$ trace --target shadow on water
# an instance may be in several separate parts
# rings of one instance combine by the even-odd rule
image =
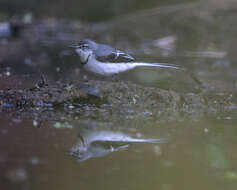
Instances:
[[[65,7],[71,6],[68,10],[59,2],[50,4],[43,0],[36,11],[33,3],[26,3],[25,8],[32,11],[27,13],[20,8],[24,4],[2,0],[0,4],[0,79],[0,189],[152,189],[170,190],[189,189],[236,189],[237,181],[236,160],[237,156],[236,145],[236,92],[237,88],[236,45],[236,13],[237,3],[233,0],[223,2],[218,0],[185,2],[178,4],[168,1],[152,2],[136,1],[127,2],[101,1],[96,8],[107,9],[102,16],[96,12],[90,16],[88,10],[95,9],[93,2],[71,1]],[[150,62],[164,62],[178,65],[186,71],[172,71],[165,69],[153,69],[139,68],[120,75],[114,80],[98,77],[84,71],[77,55],[67,48],[71,43],[84,38],[107,44],[129,53],[138,60]],[[47,17],[42,18],[39,11],[46,7],[51,7],[46,13]],[[55,15],[61,15],[60,19],[56,19]],[[78,12],[78,3],[82,3]],[[16,13],[14,6],[20,9]],[[56,11],[50,11],[53,5]],[[62,6],[66,13],[62,14]],[[11,7],[8,14],[7,7]],[[16,16],[11,17],[15,12]]]

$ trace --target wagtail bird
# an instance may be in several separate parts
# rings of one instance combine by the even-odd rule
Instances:
[[[108,131],[98,131],[90,130],[78,135],[79,136],[79,141],[76,145],[71,148],[70,154],[75,157],[81,162],[86,160],[90,158],[101,157],[108,155],[110,153],[123,149],[128,148],[129,144],[132,143],[167,143],[169,139],[165,138],[156,138],[152,139],[142,138],[135,138],[129,135],[122,132]]]
[[[69,47],[74,48],[77,53],[80,57],[81,62],[86,70],[93,73],[104,76],[109,76],[115,74],[116,74],[130,70],[136,67],[156,67],[165,68],[178,69],[180,68],[176,66],[163,63],[154,63],[138,62],[130,55],[114,48],[108,45],[102,44],[97,43],[87,39],[85,39],[78,42],[74,45],[69,46]]]

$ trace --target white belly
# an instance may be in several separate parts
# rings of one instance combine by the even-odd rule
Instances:
[[[94,59],[90,59],[84,67],[87,71],[95,73],[103,76],[107,76],[120,73],[120,72],[124,72],[127,71],[136,67],[136,65],[132,63],[105,63],[97,61],[94,61]]]

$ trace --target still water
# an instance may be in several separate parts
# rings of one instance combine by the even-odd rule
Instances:
[[[78,135],[80,131],[80,126],[70,129],[59,129],[55,128],[49,123],[45,123],[42,128],[38,128],[33,126],[32,120],[13,121],[9,118],[1,117],[1,186],[5,188],[22,189],[93,189],[148,189],[221,189],[226,188],[231,189],[235,189],[237,184],[236,163],[236,158],[237,154],[234,148],[237,142],[235,137],[236,127],[236,119],[230,118],[204,118],[200,121],[195,122],[187,120],[180,122],[169,122],[156,125],[148,124],[148,126],[142,129],[135,129],[131,126],[126,126],[125,132],[129,128],[130,133],[140,133],[147,137],[166,137],[170,141],[159,144],[137,143],[129,143],[128,147],[109,154],[103,157],[92,158],[82,162],[78,162],[76,158],[72,157],[69,153],[71,149],[78,141]]]
[[[140,85],[144,89],[150,87],[161,89],[167,93],[178,94],[173,98],[186,97],[206,97],[205,101],[195,102],[195,98],[190,98],[186,105],[192,104],[192,109],[169,104],[152,113],[148,106],[144,111],[141,106],[137,110],[121,104],[115,110],[106,104],[97,114],[97,107],[92,113],[90,105],[83,105],[84,113],[78,108],[68,112],[63,109],[48,109],[40,112],[29,110],[20,109],[16,111],[8,111],[0,110],[0,189],[71,189],[88,189],[143,190],[147,189],[172,190],[198,189],[233,190],[237,189],[237,152],[235,148],[237,141],[236,137],[237,113],[236,105],[237,75],[236,36],[237,32],[236,17],[237,4],[231,0],[225,1],[212,0],[205,2],[196,2],[177,4],[167,4],[161,1],[160,6],[132,12],[128,14],[123,12],[105,15],[97,20],[104,20],[96,23],[81,22],[75,19],[71,20],[67,19],[45,18],[34,21],[30,13],[25,14],[18,26],[20,32],[18,36],[8,38],[7,24],[0,25],[4,34],[0,32],[0,62],[1,66],[0,77],[0,90],[30,88],[35,85],[43,72],[50,84],[58,82],[69,83],[73,81],[103,80],[108,82],[112,79],[103,79],[86,73],[79,65],[79,58],[66,47],[73,41],[84,38],[89,38],[103,43],[107,43],[131,54],[139,60],[145,60],[151,62],[160,61],[179,65],[185,69],[180,72],[172,72],[165,70],[148,70],[139,69],[123,74],[116,80],[127,81]],[[133,104],[139,104],[139,97],[132,94],[133,89],[128,89],[123,93],[128,93]],[[93,20],[93,15],[89,15],[87,20]],[[118,97],[120,93],[110,94]],[[4,106],[1,99],[0,105]]]

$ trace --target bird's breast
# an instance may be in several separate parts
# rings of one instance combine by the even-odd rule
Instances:
[[[116,74],[127,71],[136,67],[136,65],[132,63],[104,63],[102,62],[89,60],[87,64],[85,65],[85,69],[91,72],[93,72],[97,74],[105,76],[109,76],[115,74]]]

